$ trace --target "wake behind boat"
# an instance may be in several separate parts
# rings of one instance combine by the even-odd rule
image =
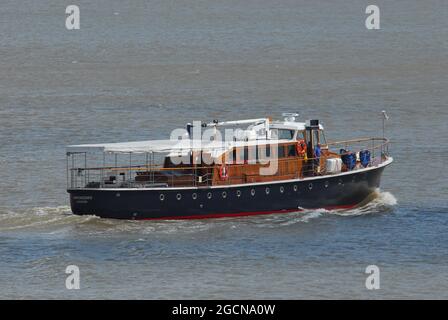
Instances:
[[[204,123],[194,122],[183,129],[174,129],[170,140],[159,140],[117,143],[74,145],[67,147],[67,186],[72,212],[79,215],[89,214],[107,218],[130,219],[169,219],[212,218],[288,212],[315,208],[336,209],[355,207],[367,199],[380,185],[380,180],[383,169],[393,161],[388,152],[389,140],[385,138],[366,138],[334,142],[327,142],[323,126],[316,120],[301,122],[296,121],[297,114],[287,113],[283,120],[273,121],[269,118]],[[223,134],[218,128],[226,128]]]

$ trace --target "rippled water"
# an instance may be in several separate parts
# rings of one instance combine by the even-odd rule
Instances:
[[[446,161],[448,132],[447,128],[448,6],[444,1],[376,1],[382,12],[381,31],[367,31],[364,26],[365,8],[370,3],[363,1],[214,1],[78,1],[81,11],[81,30],[72,32],[64,30],[65,6],[56,1],[5,1],[0,5],[0,173],[0,298],[397,298],[448,298],[448,214]],[[71,215],[66,191],[64,145],[71,144],[166,138],[172,129],[194,120],[250,118],[297,110],[303,118],[320,118],[327,130],[327,138],[333,140],[381,134],[380,111],[388,110],[387,134],[393,139],[394,164],[385,170],[381,188],[373,201],[358,209],[330,212],[322,210],[243,218],[189,221],[117,221]],[[381,272],[381,290],[372,291],[365,289],[365,266],[377,264]],[[65,268],[72,263],[81,268],[81,290],[65,290]]]

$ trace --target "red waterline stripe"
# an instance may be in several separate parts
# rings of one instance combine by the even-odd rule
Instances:
[[[176,220],[197,219],[209,219],[214,218],[237,217],[246,216],[261,215],[274,214],[295,212],[299,211],[303,211],[303,209],[284,209],[286,210],[263,211],[247,212],[231,213],[213,214],[201,215],[179,216],[164,217],[152,218],[138,218],[135,220]],[[319,209],[332,210],[348,209],[356,207],[358,205],[341,205],[335,206],[320,208],[312,209],[305,209],[308,210],[315,210]]]

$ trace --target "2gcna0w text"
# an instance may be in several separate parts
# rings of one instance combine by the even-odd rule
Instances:
[[[216,312],[217,315],[269,315],[273,315],[275,311],[275,305],[240,305],[217,305],[218,310]]]

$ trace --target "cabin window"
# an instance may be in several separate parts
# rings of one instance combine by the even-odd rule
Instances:
[[[241,164],[245,162],[247,162],[248,156],[248,148],[246,147],[242,148],[234,148],[232,154],[232,159],[234,164]]]
[[[325,135],[323,130],[313,130],[312,132],[313,138],[313,142],[315,146],[319,143],[322,144],[326,145],[326,140]],[[300,140],[299,137],[298,140]]]
[[[325,134],[323,130],[318,131],[320,132],[320,143],[325,145],[327,144]]]
[[[268,159],[271,155],[271,145],[266,145],[265,148],[266,148],[265,153],[266,153],[266,157],[268,157]]]
[[[289,140],[293,139],[294,135],[294,130],[286,129],[272,129],[271,132],[271,138],[276,139],[285,139]]]
[[[291,145],[293,144],[287,146],[288,157],[293,157],[297,156],[297,151],[295,145]]]
[[[296,139],[299,140],[305,140],[305,136],[303,131],[298,131],[297,134]]]
[[[261,149],[260,151],[260,146],[257,145],[256,148],[256,155],[255,153],[256,160],[257,162],[260,158],[260,154],[263,150]]]
[[[317,130],[313,130],[313,137],[314,145],[316,145],[320,143],[319,136],[319,131]]]
[[[285,149],[283,145],[278,145],[278,158],[284,158],[285,156]]]
[[[288,140],[292,139],[294,135],[294,131],[292,130],[283,129],[279,129],[278,132],[278,139],[288,139]]]
[[[257,145],[256,150],[256,157],[257,161],[261,159],[261,160],[265,160],[270,158],[271,154],[271,145]]]
[[[255,164],[258,159],[258,146],[249,146],[247,149],[247,153],[248,163]]]

